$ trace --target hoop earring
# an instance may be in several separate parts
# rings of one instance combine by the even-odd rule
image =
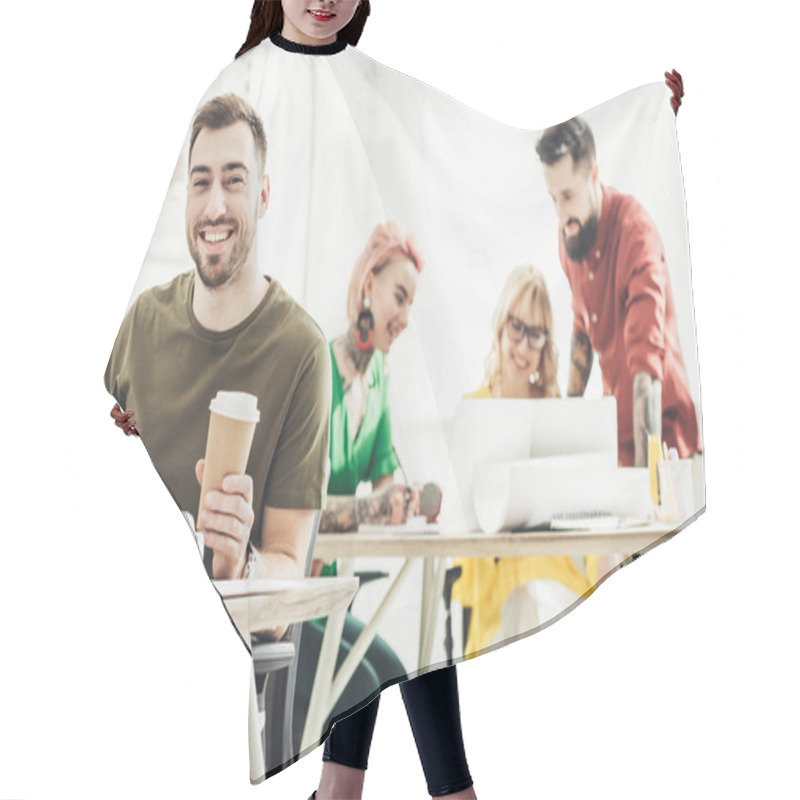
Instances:
[[[359,351],[367,351],[373,349],[374,331],[374,317],[370,309],[370,302],[369,297],[364,297],[362,309],[359,313],[357,321],[356,346]]]

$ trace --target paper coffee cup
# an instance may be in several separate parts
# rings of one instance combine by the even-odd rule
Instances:
[[[257,407],[258,399],[253,395],[241,392],[218,391],[216,397],[211,401],[209,427],[205,455],[205,464],[197,517],[198,521],[197,530],[202,532],[202,526],[199,521],[206,495],[209,491],[221,489],[224,478],[231,474],[239,475],[246,474],[247,464],[256,426],[260,418],[260,413]],[[210,569],[210,560],[214,552],[207,549],[205,555],[206,566]]]

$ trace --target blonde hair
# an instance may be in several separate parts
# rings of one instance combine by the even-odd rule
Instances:
[[[418,273],[422,272],[422,262],[410,236],[403,236],[394,221],[375,226],[369,241],[354,268],[348,289],[347,310],[349,323],[355,323],[362,307],[364,286],[369,273],[379,273],[394,257],[401,256],[412,262]]]
[[[506,280],[497,302],[492,321],[492,345],[491,350],[485,361],[485,376],[483,385],[493,390],[501,387],[501,362],[502,358],[501,341],[507,318],[511,311],[527,295],[541,312],[547,335],[546,344],[542,351],[539,369],[539,379],[536,386],[541,388],[544,397],[561,397],[557,381],[557,354],[553,344],[552,327],[552,312],[549,296],[544,278],[540,271],[528,264],[514,268]]]

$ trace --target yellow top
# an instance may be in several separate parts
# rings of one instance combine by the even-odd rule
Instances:
[[[598,561],[597,556],[586,556],[586,574],[580,570],[572,558],[565,556],[548,557],[492,558],[467,558],[454,560],[454,564],[462,568],[462,576],[453,584],[452,599],[464,607],[472,607],[468,637],[465,647],[465,656],[470,657],[489,646],[500,629],[501,623],[501,610],[506,600],[515,588],[536,579],[549,579],[558,581],[579,597],[590,594],[596,584]],[[476,392],[465,395],[465,399],[492,398],[490,387],[483,387]]]

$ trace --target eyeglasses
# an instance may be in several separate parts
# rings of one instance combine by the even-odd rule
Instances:
[[[512,342],[520,343],[526,336],[531,349],[539,351],[543,349],[547,341],[548,334],[546,330],[539,326],[530,327],[526,325],[520,320],[509,313],[506,320],[506,328],[508,335]]]

